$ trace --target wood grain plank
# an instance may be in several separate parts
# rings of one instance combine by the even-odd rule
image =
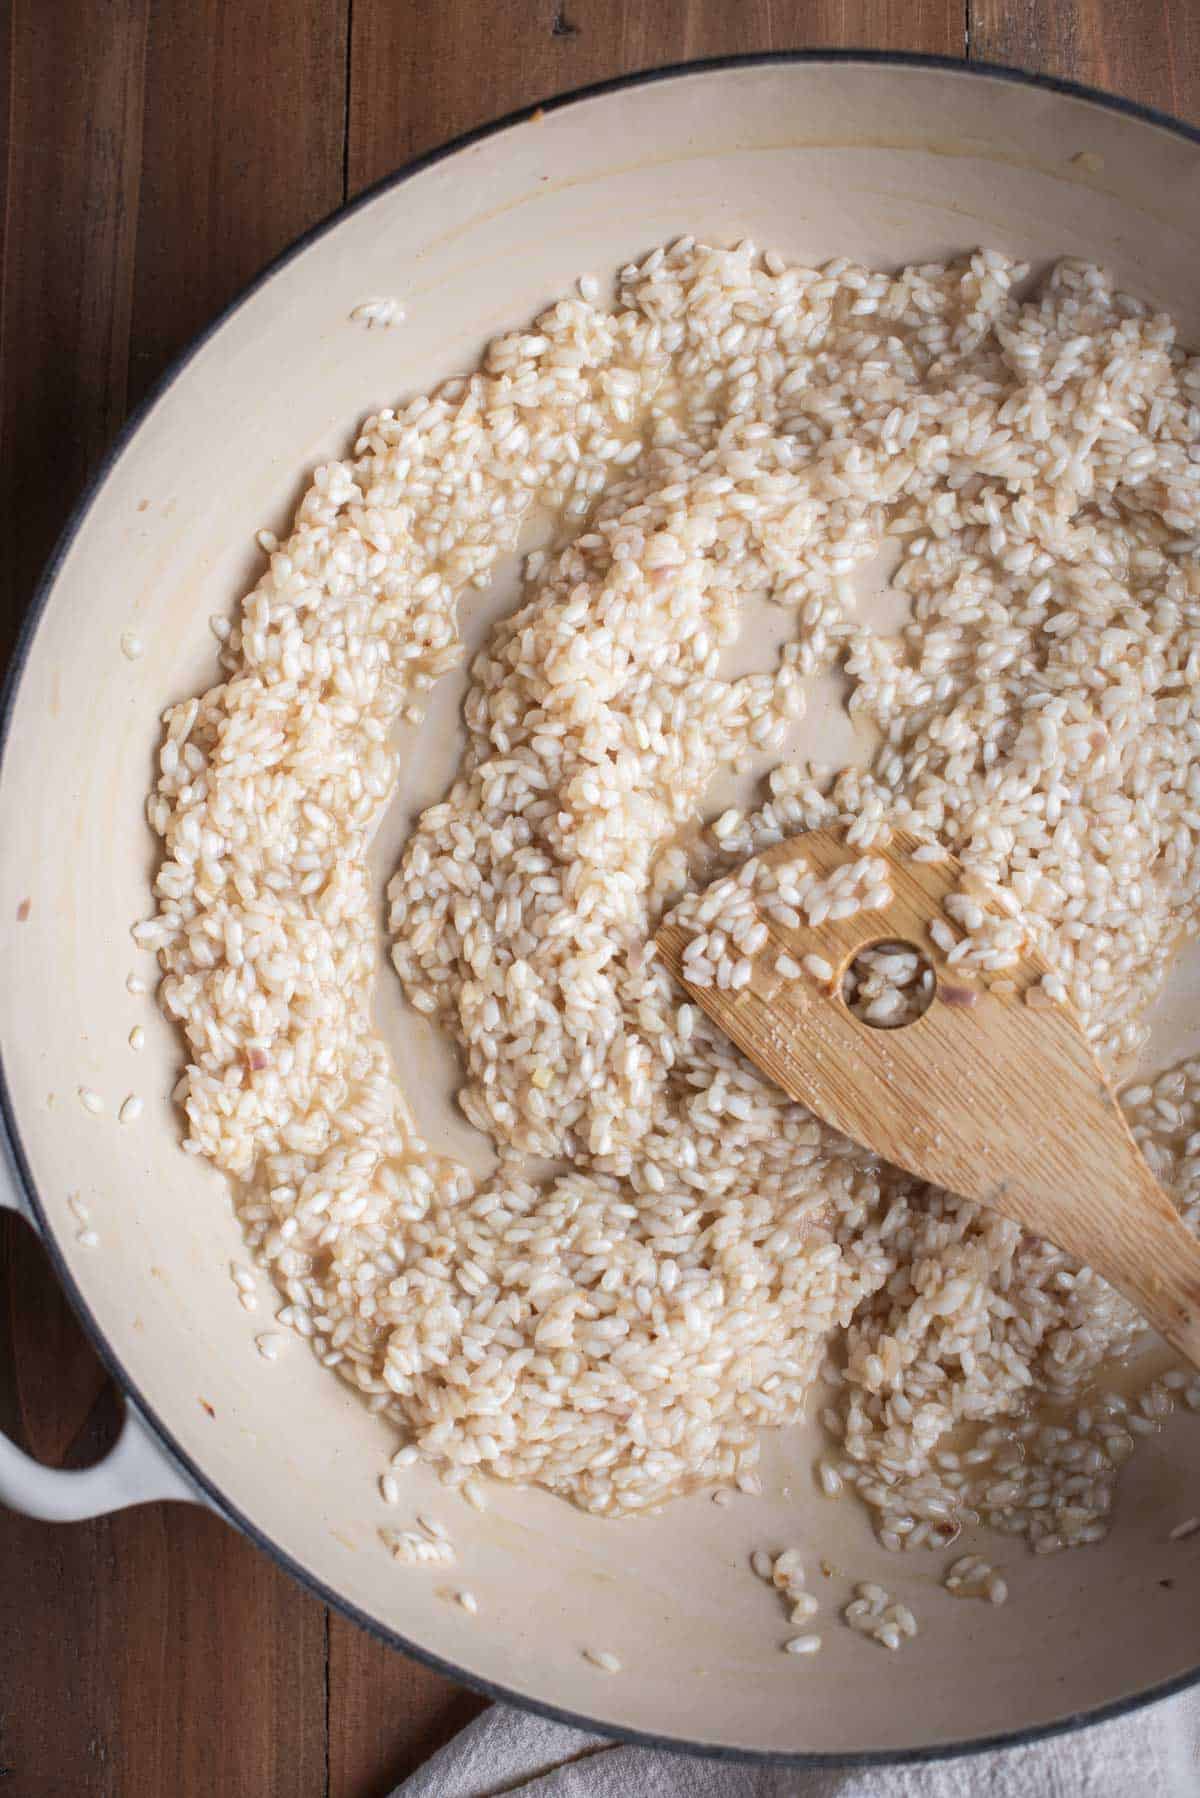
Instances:
[[[970,56],[1086,82],[1164,110],[1193,123],[1200,123],[1200,6],[1193,0],[1061,0],[970,0]]]
[[[131,399],[139,399],[173,357],[283,248],[342,202],[349,0],[189,0],[152,8],[147,42],[143,164],[132,316]]]
[[[386,1798],[396,1784],[420,1766],[485,1707],[484,1698],[388,1648],[332,1611],[329,1620],[329,1798]]]
[[[356,193],[416,155],[476,125],[568,89],[648,67],[720,55],[817,46],[900,48],[952,55],[963,53],[963,0],[758,0],[487,0],[450,0],[434,9],[412,0],[355,0],[352,23],[350,125],[347,150],[348,192]]]
[[[0,440],[0,658],[5,654],[28,595],[72,500],[124,414],[135,229],[141,168],[142,80],[149,0],[13,0],[9,12],[9,64],[4,266],[0,312],[0,361],[3,367]]]
[[[79,1526],[49,1527],[10,1517],[3,1526],[6,1566],[0,1579],[0,1788],[34,1798],[208,1798],[213,1792],[279,1798],[324,1793],[326,1777],[324,1693],[325,1633],[323,1608],[218,1519],[189,1507],[156,1505]]]
[[[256,1794],[279,1798],[325,1791],[327,1773],[325,1692],[326,1636],[324,1607],[224,1523],[191,1507],[165,1506],[105,1525],[127,1610],[114,1650],[120,1657],[116,1791],[122,1794]],[[152,1582],[166,1602],[154,1613],[140,1594]]]

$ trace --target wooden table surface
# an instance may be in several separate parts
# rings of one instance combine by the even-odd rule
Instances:
[[[1094,83],[1200,123],[1199,0],[0,0],[4,55],[0,305],[0,663],[38,574],[80,488],[128,412],[192,335],[296,234],[414,155],[470,127],[559,91],[647,66],[728,53],[833,45],[901,49],[1016,64]],[[26,1798],[377,1798],[482,1708],[478,1697],[375,1643],[300,1589],[230,1529],[192,1507],[154,1506],[88,1524],[55,1528],[0,1514],[0,1786]],[[0,1426],[48,1463],[83,1466],[113,1437],[119,1405],[23,1225],[0,1219]]]

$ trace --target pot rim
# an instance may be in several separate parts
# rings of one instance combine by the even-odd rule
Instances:
[[[309,1592],[386,1645],[494,1701],[508,1703],[552,1721],[643,1747],[723,1761],[811,1769],[928,1763],[1032,1744],[1116,1718],[1200,1685],[1200,1661],[1186,1673],[1095,1707],[1036,1725],[928,1746],[838,1753],[737,1748],[605,1723],[469,1672],[376,1621],[288,1554],[235,1506],[176,1439],[120,1361],[66,1263],[40,1199],[22,1143],[0,1045],[0,1147],[59,1282],[105,1368],[165,1448],[218,1513]],[[22,676],[63,562],[113,470],[138,431],[197,354],[238,310],[294,259],[360,209],[429,168],[524,121],[614,93],[696,75],[715,75],[750,68],[820,65],[912,69],[1004,82],[1086,102],[1107,112],[1128,116],[1200,147],[1200,130],[1160,109],[1060,77],[990,63],[917,52],[822,48],[737,54],[657,66],[561,92],[472,129],[408,161],[332,211],[293,240],[235,295],[173,360],[121,426],[71,510],[25,611],[0,688],[0,774]]]

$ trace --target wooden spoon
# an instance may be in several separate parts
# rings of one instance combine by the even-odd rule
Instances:
[[[678,924],[664,924],[655,938],[664,963],[745,1054],[792,1097],[836,1129],[917,1177],[995,1210],[1090,1265],[1128,1298],[1173,1347],[1200,1367],[1200,1249],[1142,1157],[1070,1005],[1050,998],[1040,981],[1051,970],[1039,954],[1024,950],[1015,966],[990,975],[964,971],[929,935],[948,895],[961,888],[965,871],[954,858],[914,861],[917,839],[900,831],[883,850],[847,846],[840,832],[822,830],[799,835],[764,852],[758,862],[777,866],[798,859],[821,878],[866,854],[882,857],[893,898],[882,908],[796,928],[773,920],[758,906],[770,940],[755,953],[750,982],[737,991],[689,983],[682,958],[691,934]],[[924,1015],[900,1028],[874,1028],[850,1012],[841,995],[845,970],[863,948],[892,940],[916,946],[933,970],[937,989]],[[796,961],[819,956],[832,973],[785,978],[775,968],[780,952]]]

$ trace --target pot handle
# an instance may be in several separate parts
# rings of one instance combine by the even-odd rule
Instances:
[[[30,1457],[0,1432],[0,1504],[28,1516],[50,1522],[74,1522],[154,1500],[174,1500],[205,1504],[209,1502],[190,1481],[126,1397],[124,1421],[116,1442],[100,1463],[78,1472],[47,1467]],[[4,1144],[0,1140],[0,1205],[18,1212],[34,1227],[20,1196],[20,1188]]]
[[[103,1460],[86,1470],[70,1471],[47,1467],[29,1457],[6,1437],[0,1434],[0,1504],[30,1517],[49,1522],[74,1522],[155,1500],[172,1500],[201,1503],[206,1501],[175,1464],[127,1399],[124,1422],[118,1439]]]

